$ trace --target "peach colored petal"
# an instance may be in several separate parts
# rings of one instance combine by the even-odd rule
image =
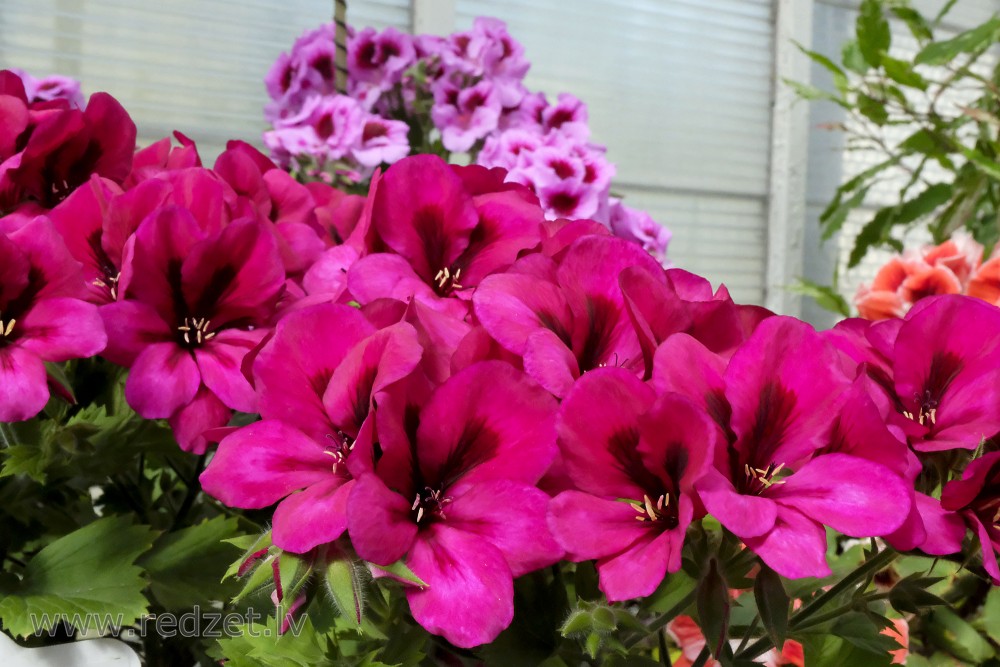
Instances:
[[[804,667],[804,649],[801,643],[790,639],[785,641],[779,658],[778,665],[794,665],[797,667]]]
[[[966,294],[1000,306],[1000,255],[983,264],[969,282]]]
[[[886,290],[874,291],[861,290],[855,298],[855,305],[861,318],[872,320],[880,320],[901,317],[905,314],[905,304],[902,298],[895,292]]]
[[[979,265],[984,250],[982,245],[977,242],[966,232],[960,230],[954,234],[952,238],[937,246],[931,246],[923,250],[923,260],[933,266],[944,266],[952,271],[961,283],[965,284]]]
[[[901,618],[892,619],[893,627],[884,628],[880,633],[894,639],[902,648],[888,652],[893,656],[892,664],[905,664],[908,653],[909,638],[908,637],[908,624],[906,620]]]
[[[913,262],[908,262],[899,257],[893,257],[877,273],[870,287],[871,291],[887,291],[894,292],[899,289],[906,277],[914,272]]]
[[[951,270],[943,266],[936,266],[911,275],[905,279],[899,292],[904,301],[914,302],[929,296],[944,294],[958,294],[962,292],[962,284]]]

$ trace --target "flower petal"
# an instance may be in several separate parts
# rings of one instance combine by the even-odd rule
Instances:
[[[765,563],[781,576],[791,579],[828,576],[831,572],[826,561],[826,553],[827,547],[826,534],[821,525],[791,508],[780,507],[773,528],[763,535],[744,539],[746,546],[760,556]]]
[[[77,299],[56,298],[40,300],[19,323],[23,328],[18,342],[24,348],[30,350],[46,361],[60,362],[76,358],[85,358],[99,354],[107,344],[104,324],[96,306]]]
[[[410,548],[418,531],[418,527],[412,515],[410,501],[390,489],[376,475],[368,473],[361,476],[355,481],[348,500],[347,525],[353,546],[361,558],[379,565],[388,565],[401,559]]]
[[[199,455],[205,453],[210,443],[205,436],[206,431],[223,427],[229,422],[232,416],[232,410],[224,405],[209,389],[202,385],[193,400],[178,410],[169,420],[175,439],[182,450]]]
[[[223,438],[213,458],[199,479],[204,491],[229,506],[250,509],[262,508],[272,504],[294,491],[328,480],[334,476],[331,469],[332,460],[317,443],[295,428],[279,421],[265,420],[245,426]]]
[[[242,363],[244,358],[263,338],[267,332],[265,329],[246,331],[227,329],[220,332],[213,338],[195,350],[195,356],[204,384],[226,405],[235,410],[248,413],[257,412],[257,398],[253,388],[242,372]]]
[[[295,553],[304,553],[320,545],[332,542],[341,536],[347,528],[347,508],[348,496],[355,481],[332,475],[327,480],[311,485],[303,490],[292,494],[279,503],[275,510],[273,518],[273,543],[280,548]]]
[[[44,408],[49,398],[49,392],[44,364],[35,354],[16,346],[7,346],[0,349],[0,421],[5,422],[21,421],[33,417]]]
[[[513,577],[501,552],[482,538],[436,523],[415,542],[407,560],[409,568],[429,586],[423,589],[408,588],[407,596],[414,619],[429,632],[440,635],[456,646],[468,648],[491,642],[513,619]]]
[[[125,388],[126,399],[136,412],[148,419],[162,419],[171,417],[176,411],[194,399],[201,382],[201,377],[196,363],[189,351],[171,342],[150,345],[137,357],[130,371]]]

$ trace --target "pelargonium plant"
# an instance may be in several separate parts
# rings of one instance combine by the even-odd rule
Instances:
[[[631,208],[609,192],[616,166],[607,160],[604,147],[591,142],[586,104],[567,92],[551,103],[542,92],[530,92],[522,82],[530,66],[522,45],[509,34],[503,21],[477,17],[471,29],[444,36],[404,34],[392,28],[351,31],[347,41],[347,90],[339,92],[336,87],[334,23],[325,24],[304,34],[273,65],[265,80],[271,101],[265,108],[265,118],[274,127],[263,136],[275,162],[308,180],[319,179],[349,187],[358,182],[365,188],[375,168],[394,163],[411,154],[436,154],[446,159],[463,154],[471,163],[505,169],[507,181],[522,184],[534,193],[548,218],[595,219],[620,236],[639,243],[663,262],[671,234],[644,212]]]
[[[784,665],[995,664],[1000,586],[1000,307],[958,293],[926,296],[896,318],[845,320],[829,331],[731,299],[727,290],[681,268],[666,269],[643,248],[591,218],[549,217],[539,193],[500,167],[451,165],[435,154],[410,155],[374,171],[366,194],[347,194],[322,181],[300,182],[246,142],[232,141],[209,169],[184,134],[134,152],[135,128],[111,97],[97,93],[82,107],[30,98],[17,74],[0,71],[0,458],[1,628],[30,646],[66,640],[101,617],[151,665],[199,664],[266,665]],[[148,621],[221,609],[233,615],[222,636],[168,633]],[[519,68],[509,67],[503,94],[516,94]],[[387,63],[398,54],[369,34]],[[377,88],[375,75],[355,92]]]

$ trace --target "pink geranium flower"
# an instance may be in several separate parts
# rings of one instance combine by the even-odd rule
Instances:
[[[0,225],[0,421],[18,421],[31,418],[44,407],[50,397],[44,361],[59,362],[96,355],[106,346],[107,338],[96,306],[84,301],[85,283],[80,264],[74,260],[47,219],[38,218],[8,233]]]
[[[451,152],[465,152],[470,150],[476,142],[484,138],[497,127],[501,109],[500,99],[491,81],[483,80],[473,86],[462,89],[449,83],[443,83],[435,90],[434,105],[431,110],[431,118],[441,134],[443,146]]]
[[[727,364],[688,336],[678,333],[659,347],[654,364],[654,384],[659,388],[688,394],[713,417],[728,444],[716,454],[716,464],[696,485],[705,508],[777,572],[789,578],[828,575],[824,524],[851,536],[880,536],[900,528],[911,507],[912,488],[891,469],[872,460],[838,452],[815,455],[830,442],[833,417],[841,410],[850,381],[840,369],[837,355],[809,326],[790,317],[765,318]]]
[[[412,328],[404,323],[378,331],[353,307],[321,304],[289,314],[277,326],[274,335],[255,358],[253,370],[262,420],[226,435],[200,481],[205,491],[233,507],[257,509],[278,503],[273,519],[273,540],[280,547],[299,554],[338,538],[347,527],[346,506],[354,475],[365,471],[363,457],[353,456],[357,444],[360,450],[370,449],[373,426],[369,417],[373,403],[385,388],[409,374],[417,366],[422,352]]]
[[[997,554],[1000,550],[1000,452],[992,452],[970,462],[963,474],[962,479],[949,482],[942,492],[942,505],[946,510],[958,512],[976,536],[981,545],[983,566],[996,585],[1000,585],[1000,566],[998,566]]]
[[[578,490],[565,491],[552,500],[547,518],[554,535],[573,560],[597,559],[601,589],[612,602],[650,595],[667,573],[679,570],[685,531],[696,515],[694,483],[705,473],[716,445],[716,429],[708,416],[687,399],[677,394],[656,395],[653,389],[622,369],[608,368],[592,371],[580,379],[561,405],[558,422],[559,443],[566,471]]]
[[[513,578],[558,560],[562,553],[546,529],[545,514],[549,498],[534,486],[552,462],[556,451],[554,427],[555,401],[518,370],[502,362],[479,362],[456,374],[427,397],[420,385],[407,391],[390,392],[379,404],[376,420],[381,452],[372,472],[359,477],[349,497],[348,530],[359,556],[378,565],[388,565],[404,557],[411,570],[427,584],[427,588],[409,587],[406,593],[414,619],[429,631],[443,636],[458,647],[471,647],[492,641],[511,621],[513,613]]]
[[[622,366],[640,375],[644,367],[641,347],[625,306],[624,297],[618,283],[619,275],[630,266],[648,273],[651,281],[664,281],[663,269],[656,261],[635,244],[617,238],[587,235],[575,241],[566,252],[558,266],[544,256],[529,256],[519,261],[510,271],[487,278],[473,296],[476,316],[490,335],[506,349],[523,358],[525,371],[556,396],[564,397],[580,374],[601,366]]]
[[[139,414],[148,419],[169,418],[182,448],[203,452],[206,446],[201,431],[226,424],[231,410],[255,412],[257,402],[252,388],[239,369],[243,356],[262,340],[284,282],[284,273],[273,237],[260,223],[250,220],[237,221],[216,232],[205,232],[188,210],[173,206],[160,209],[138,228],[130,261],[124,266],[119,284],[121,300],[103,307],[101,313],[109,330],[115,333],[104,355],[111,361],[131,368],[126,387],[126,399]]]

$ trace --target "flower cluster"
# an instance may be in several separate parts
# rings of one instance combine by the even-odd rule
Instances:
[[[0,222],[0,421],[30,419],[49,399],[46,363],[99,355],[129,369],[124,396],[140,417],[168,420],[182,449],[202,453],[219,444],[200,479],[204,491],[233,508],[273,509],[273,544],[304,559],[361,558],[375,576],[400,579],[414,620],[460,648],[488,643],[513,621],[515,578],[563,560],[596,562],[600,589],[611,603],[649,596],[683,561],[691,528],[710,515],[770,570],[786,578],[828,577],[828,532],[882,539],[898,550],[943,556],[960,552],[968,532],[979,542],[984,573],[1000,584],[1000,450],[1000,308],[962,295],[923,298],[901,318],[877,322],[853,318],[822,334],[799,320],[733,301],[726,289],[680,269],[666,269],[646,251],[591,219],[549,219],[533,191],[500,168],[450,165],[435,155],[414,155],[374,174],[367,196],[345,194],[322,182],[300,183],[246,143],[232,142],[209,170],[183,134],[112,161],[134,136],[130,122],[105,129],[100,120],[114,104],[95,94],[84,112],[55,101],[50,111],[78,123],[74,136],[43,126],[45,113],[28,114],[25,90],[4,72],[0,144],[17,150],[9,160],[66,168],[59,191],[23,189]],[[113,148],[71,154],[77,143]]]
[[[860,316],[871,321],[903,316],[919,299],[938,294],[966,294],[1000,306],[1000,254],[996,251],[989,257],[984,257],[984,248],[963,230],[959,230],[948,240],[938,245],[921,247],[893,257],[879,270],[871,284],[860,285],[854,301]]]
[[[335,90],[334,24],[326,24],[299,37],[289,54],[281,54],[264,80],[271,100],[264,114],[273,127],[263,138],[277,163],[332,181],[333,175],[347,181],[368,178],[376,166],[393,163],[412,153],[467,153],[480,166],[505,168],[508,180],[525,185],[537,195],[548,218],[596,219],[622,237],[638,242],[663,261],[670,234],[645,214],[628,207],[608,193],[615,166],[606,160],[604,148],[590,142],[586,105],[572,95],[562,94],[551,104],[542,93],[530,93],[522,81],[529,67],[523,47],[509,35],[502,21],[478,17],[471,29],[442,38],[429,35],[410,36],[389,28],[379,33],[370,28],[350,34],[347,45],[348,90],[342,95]]]

